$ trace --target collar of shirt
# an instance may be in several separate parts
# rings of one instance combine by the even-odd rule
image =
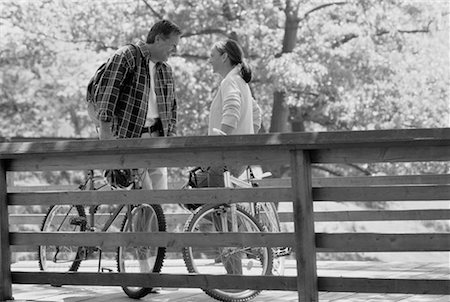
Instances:
[[[146,47],[146,43],[144,41],[140,40],[138,40],[135,45],[139,48],[144,58],[149,59],[151,54],[150,55],[150,51],[148,47]]]
[[[145,42],[141,40],[138,40],[135,45],[139,48],[144,58],[150,62],[150,58],[151,54],[149,48],[147,47]],[[164,65],[167,63],[163,62],[156,62],[154,68],[155,66],[155,70],[161,66],[159,65]]]
[[[151,60],[149,58],[148,62],[151,75],[152,76],[154,75],[156,68],[156,64],[158,63],[155,63]]]
[[[239,65],[236,65],[233,69],[229,71],[227,75],[223,78],[222,82],[226,80],[226,79],[239,74],[241,69],[241,64],[237,64]]]

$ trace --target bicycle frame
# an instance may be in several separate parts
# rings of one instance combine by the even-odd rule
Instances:
[[[133,175],[133,182],[130,186],[122,188],[112,185],[105,181],[106,177],[104,176],[94,175],[94,170],[89,170],[87,173],[87,177],[85,183],[82,185],[80,185],[80,189],[84,189],[91,190],[100,190],[105,187],[109,186],[111,190],[130,190],[134,189],[138,186],[140,179],[136,171]],[[128,217],[131,215],[132,207],[131,205],[122,205],[124,204],[116,206],[114,211],[108,215],[109,217],[102,225],[101,229],[99,229],[100,232],[104,232],[108,231],[111,226],[120,214],[125,206],[127,207],[126,214]],[[86,219],[88,223],[86,226],[88,230],[92,232],[95,231],[95,227],[96,217],[103,214],[96,214],[97,210],[100,205],[90,205]],[[92,254],[100,249],[99,256],[99,260],[98,269],[99,273],[102,270],[101,265],[102,250],[97,247],[90,248],[86,247],[84,258],[88,258]],[[106,182],[98,187],[95,187],[96,182],[97,183],[101,181]]]
[[[262,209],[269,221],[269,226],[263,225],[268,229],[265,231],[274,232],[279,232],[280,228],[279,221],[277,217],[278,213],[270,206],[268,202],[259,202],[257,203],[249,202],[243,204],[245,208],[249,210],[250,214],[251,214],[257,217],[261,211],[257,209],[258,207]],[[254,180],[251,179],[249,174],[246,181],[238,178],[234,176],[228,171],[224,171],[224,179],[225,187],[232,188],[235,186],[241,188],[252,188],[254,185]],[[263,177],[269,175],[267,174],[263,174]],[[236,204],[232,204],[232,214],[233,212],[233,205]],[[248,174],[248,168],[247,171]]]
[[[80,186],[83,190],[88,184],[89,186],[88,190],[99,190],[109,185],[112,190],[120,190],[122,189],[110,185],[106,182],[102,185],[96,188],[94,184],[99,180],[103,180],[106,178],[103,176],[95,176],[93,170],[89,170],[87,179],[84,185]],[[107,231],[114,221],[119,215],[122,210],[126,205],[119,205],[115,210],[110,217],[104,224],[100,231],[104,232]],[[99,205],[94,205],[89,207],[89,229],[94,232],[95,220],[95,215],[97,208],[98,210]],[[124,189],[129,190],[134,188],[136,182]],[[127,213],[132,210],[131,209],[127,209]]]

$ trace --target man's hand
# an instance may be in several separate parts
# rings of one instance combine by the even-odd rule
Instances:
[[[100,121],[99,139],[102,140],[114,139],[114,136],[112,132],[112,122],[104,122]]]

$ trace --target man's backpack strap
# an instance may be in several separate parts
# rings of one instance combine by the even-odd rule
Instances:
[[[127,75],[126,74],[126,78],[124,84],[129,84],[135,79],[139,69],[138,69],[141,64],[142,60],[142,55],[140,50],[138,46],[134,44],[128,44],[130,45],[136,50],[135,61],[134,69],[132,75],[131,73]],[[134,53],[132,50],[132,54],[134,55]]]
[[[140,50],[138,46],[134,44],[129,44],[131,45],[136,49],[136,53],[135,64],[134,73],[136,74],[138,71],[139,66],[141,65],[142,55]]]

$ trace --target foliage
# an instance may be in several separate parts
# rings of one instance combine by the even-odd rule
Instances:
[[[423,2],[400,1],[352,1],[343,5],[328,7],[309,15],[307,19],[302,21],[297,45],[291,53],[287,53],[272,62],[274,75],[287,94],[288,101],[295,109],[293,119],[304,121],[308,130],[360,130],[405,128],[444,127],[449,125],[449,90],[445,88],[449,86],[449,51],[448,20],[448,3],[436,2],[432,5],[428,5]]]
[[[449,18],[450,4],[446,1],[370,1],[364,0],[332,1],[280,0],[276,1],[200,0],[174,0],[164,1],[134,0],[92,1],[70,0],[5,0],[0,3],[0,25],[3,38],[0,45],[0,118],[0,136],[53,136],[96,137],[96,132],[87,115],[84,99],[86,83],[99,65],[119,46],[144,38],[152,24],[160,18],[168,18],[180,25],[184,32],[177,55],[169,60],[175,71],[179,103],[180,135],[205,135],[209,104],[216,91],[219,79],[213,74],[207,61],[211,45],[217,40],[232,37],[240,41],[254,72],[254,80],[251,85],[255,97],[263,108],[263,127],[268,130],[271,120],[281,119],[272,109],[275,91],[283,92],[283,100],[290,109],[288,121],[306,131],[446,127],[450,125],[449,89],[450,85],[449,30]],[[381,166],[371,166],[365,170],[374,173],[388,173],[388,169]],[[352,173],[351,169],[341,173]]]

